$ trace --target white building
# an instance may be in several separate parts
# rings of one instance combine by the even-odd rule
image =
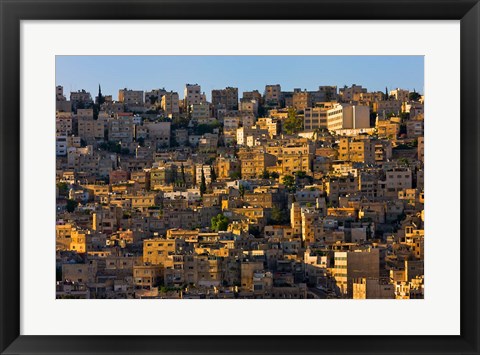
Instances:
[[[184,107],[187,107],[194,104],[198,104],[202,102],[201,86],[197,84],[186,84],[184,91]]]
[[[370,128],[370,108],[367,106],[351,105],[336,105],[331,109],[327,111],[327,126],[328,130],[333,131],[345,129],[349,129]]]

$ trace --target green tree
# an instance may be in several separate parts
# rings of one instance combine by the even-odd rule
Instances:
[[[401,165],[407,166],[409,165],[409,161],[408,158],[403,157],[399,159],[398,162]]]
[[[302,128],[303,123],[301,118],[297,115],[296,109],[292,108],[288,108],[288,116],[285,120],[284,123],[284,127],[285,131],[287,134],[291,134],[299,132]]]
[[[172,130],[178,129],[181,128],[187,128],[190,121],[190,120],[187,116],[183,115],[179,115],[179,116],[174,117],[172,121]]]
[[[198,125],[194,128],[195,134],[200,135],[202,135],[206,133],[213,133],[214,129],[220,127],[220,123],[218,122],[213,122],[215,123],[205,124],[200,124]]]
[[[299,179],[302,179],[306,177],[307,176],[306,172],[302,171],[298,171],[297,170],[296,175]]]
[[[257,238],[260,237],[260,230],[258,226],[254,225],[251,225],[250,223],[249,228],[249,233],[253,235],[253,236]]]
[[[241,179],[241,175],[240,172],[236,171],[234,171],[229,174],[229,175],[232,180],[236,180]]]
[[[409,120],[410,116],[410,113],[408,112],[401,112],[400,115],[400,119],[401,117],[402,121]]]
[[[150,95],[149,98],[150,104],[153,105],[156,103],[157,99],[157,97],[153,95]]]
[[[219,214],[216,216],[211,218],[211,229],[217,232],[220,231],[226,231],[228,227],[229,221],[227,217],[226,218],[223,214]]]
[[[260,176],[260,178],[265,179],[269,179],[270,177],[270,175],[268,171],[266,170],[264,170]]]
[[[182,162],[181,167],[181,178],[184,184],[186,184],[186,180],[184,166]]]
[[[105,98],[102,94],[101,89],[101,87],[99,83],[99,88],[97,102],[99,106],[103,104],[105,102]]]
[[[203,169],[203,165],[201,171],[201,176],[200,191],[201,197],[205,193],[207,188],[206,185],[206,181]]]
[[[74,201],[76,200],[67,199],[66,210],[70,213],[74,212],[74,211],[78,205],[78,202]]]
[[[283,183],[289,192],[295,192],[296,188],[296,184],[295,177],[292,175],[285,175],[283,178]]]
[[[278,173],[274,171],[275,172],[271,172],[270,174],[270,178],[275,179],[279,178],[279,174]]]
[[[409,93],[409,100],[413,101],[417,101],[420,100],[421,96],[422,95],[418,94],[415,90],[413,92]]]
[[[285,224],[287,221],[287,217],[285,211],[280,209],[277,207],[273,207],[271,213],[271,222],[274,224]]]
[[[177,181],[177,168],[176,166],[172,164],[171,169],[170,167],[171,173],[170,171],[171,175],[171,181],[174,183],[178,182]]]
[[[214,182],[217,180],[217,176],[215,170],[213,166],[210,166],[210,169],[211,181]]]
[[[69,188],[68,189],[68,184],[64,182],[60,182],[56,185],[59,190],[59,195],[63,196],[67,196]]]
[[[245,193],[245,188],[243,184],[239,186],[239,191],[241,198],[243,198]]]

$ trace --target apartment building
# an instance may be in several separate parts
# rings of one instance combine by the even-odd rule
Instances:
[[[222,107],[229,111],[234,110],[238,110],[238,88],[231,87],[227,87],[224,89],[220,89],[212,90],[212,103],[215,108]]]
[[[191,105],[195,104],[199,104],[203,101],[202,99],[201,86],[197,84],[186,84],[184,90],[184,107],[188,107]]]
[[[179,96],[177,92],[176,92],[171,91],[166,93],[162,96],[161,103],[161,107],[164,112],[168,115],[174,115],[179,113]]]
[[[363,249],[365,250],[360,249],[351,251],[342,251],[334,253],[334,267],[333,274],[337,286],[346,297],[353,298],[353,288],[354,280],[359,278],[376,279],[378,280],[380,276],[380,254],[379,249],[373,248]]]
[[[124,89],[120,89],[118,93],[118,101],[128,106],[129,105],[143,105],[144,103],[144,91],[140,90],[133,90],[125,88]]]

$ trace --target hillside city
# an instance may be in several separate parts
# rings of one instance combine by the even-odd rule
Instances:
[[[56,86],[56,298],[148,299],[420,299],[424,294],[424,96],[417,92],[399,88],[372,92],[360,85],[343,86],[320,86],[314,91],[297,88],[286,92],[277,84],[239,94],[238,88],[229,87],[212,90],[208,101],[199,84],[186,84],[182,94],[164,89],[143,90],[119,89],[117,98],[103,93],[100,84],[95,97],[85,90],[71,91],[68,101],[62,86]]]

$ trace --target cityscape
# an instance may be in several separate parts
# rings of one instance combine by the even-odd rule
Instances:
[[[57,74],[56,93],[56,299],[424,299],[424,86],[414,87],[423,80],[423,61],[418,81],[406,87],[387,87],[394,79],[383,76],[374,89],[361,82],[337,83],[305,71],[304,77],[314,78],[316,86],[308,90],[297,72],[298,87],[285,85],[282,71],[278,71],[274,80],[258,75],[257,80],[269,80],[244,91],[241,75],[224,77],[225,85],[206,91],[202,82],[175,81],[170,87],[159,84],[154,87],[136,86],[112,88],[110,83],[92,81],[91,86],[65,89],[67,79]],[[81,77],[81,71],[72,74]]]

